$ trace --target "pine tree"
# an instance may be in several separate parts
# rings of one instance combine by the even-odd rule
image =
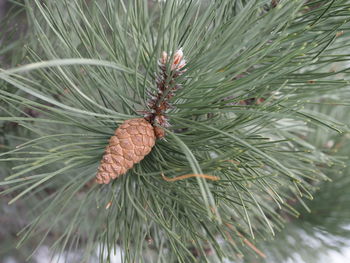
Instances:
[[[319,133],[335,132],[340,134],[348,131],[347,122],[337,120],[320,106],[331,97],[333,104],[348,103],[349,68],[341,62],[348,60],[347,30],[350,4],[348,0],[318,1],[242,1],[222,0],[218,1],[182,0],[153,1],[137,0],[122,1],[100,0],[45,1],[33,0],[23,4],[28,20],[25,51],[27,56],[11,68],[1,65],[0,74],[1,125],[16,125],[2,134],[5,150],[0,153],[0,160],[5,166],[0,183],[1,193],[12,207],[19,203],[31,210],[25,217],[26,225],[19,234],[18,248],[33,239],[38,246],[49,241],[52,250],[62,254],[67,251],[82,250],[81,262],[87,262],[98,248],[101,262],[108,262],[118,247],[122,248],[124,262],[219,262],[253,256],[263,259],[265,252],[259,246],[259,241],[270,239],[299,213],[293,206],[297,202],[307,208],[304,198],[311,199],[322,181],[329,181],[330,171],[344,167],[343,160],[333,153],[325,151],[314,138]],[[137,141],[140,130],[127,131],[127,142],[118,131],[133,119],[145,120],[153,142]],[[152,148],[136,160],[136,150],[145,144]],[[105,171],[110,174],[103,184],[97,184]],[[111,155],[118,145],[123,148],[117,157]],[[127,152],[129,146],[122,143],[132,144],[133,152]]]

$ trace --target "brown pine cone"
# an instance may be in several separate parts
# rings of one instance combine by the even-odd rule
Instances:
[[[136,163],[140,162],[151,150],[154,145],[156,139],[153,126],[149,122],[142,118],[133,119],[127,120],[117,128],[114,135],[110,138],[109,143],[105,150],[105,153],[101,161],[96,178],[96,182],[100,184],[108,184],[113,179],[115,179],[124,174]]]

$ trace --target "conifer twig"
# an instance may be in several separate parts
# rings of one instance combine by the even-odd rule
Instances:
[[[165,136],[165,132],[163,128],[166,128],[170,126],[166,113],[172,106],[169,101],[174,97],[176,91],[181,88],[180,84],[176,82],[176,78],[182,75],[185,71],[183,68],[186,64],[183,53],[182,48],[181,48],[175,52],[172,58],[163,50],[162,56],[158,63],[160,68],[160,74],[156,76],[157,91],[156,95],[149,92],[150,98],[148,101],[148,106],[150,110],[145,112],[144,118],[148,121],[154,126],[155,134],[157,138],[161,138]],[[167,65],[170,61],[170,73],[167,69]]]
[[[189,178],[196,177],[207,179],[214,181],[216,181],[220,180],[219,177],[215,176],[208,175],[204,174],[188,174],[176,177],[177,178],[170,178],[165,176],[163,172],[161,174],[163,179],[166,181],[171,182],[187,179]]]

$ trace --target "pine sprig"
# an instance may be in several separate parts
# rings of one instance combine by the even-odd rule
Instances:
[[[311,10],[303,1],[283,1],[266,11],[270,1],[166,1],[161,3],[142,1],[48,1],[44,4],[35,0],[25,4],[36,36],[28,49],[30,64],[0,71],[0,79],[19,91],[11,92],[1,89],[0,95],[6,115],[1,120],[19,123],[19,133],[28,133],[12,139],[16,147],[1,155],[1,161],[14,163],[13,173],[0,183],[12,203],[22,198],[41,200],[33,210],[33,221],[23,232],[20,245],[37,234],[44,240],[50,233],[58,233],[52,246],[59,252],[83,247],[85,260],[101,245],[101,259],[110,257],[118,244],[123,249],[126,262],[144,262],[143,251],[148,248],[156,251],[158,259],[165,262],[191,262],[200,257],[202,261],[233,259],[250,252],[264,255],[252,242],[273,234],[284,226],[281,211],[298,216],[288,202],[292,198],[312,197],[316,181],[328,179],[319,166],[333,166],[341,163],[304,139],[318,127],[346,132],[346,126],[305,105],[346,90],[348,83],[348,68],[342,68],[329,72],[326,64],[342,62],[349,57],[341,51],[348,45],[342,32],[347,28],[346,10],[350,7],[347,1],[337,0]],[[162,51],[172,54],[182,46],[186,56],[186,74],[175,79],[182,86],[170,100],[177,107],[166,111],[169,123],[166,140],[159,141],[149,156],[112,184],[104,187],[91,184],[108,139],[118,124],[135,117],[147,108],[148,91],[156,86],[155,76]],[[220,181],[212,182],[199,178],[167,183],[161,176],[175,177],[190,173],[218,176]],[[239,102],[262,97],[262,103],[250,105]],[[36,114],[30,116],[28,109]]]

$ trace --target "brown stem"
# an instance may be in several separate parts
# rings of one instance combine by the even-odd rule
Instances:
[[[220,178],[216,176],[207,175],[203,174],[188,174],[180,176],[174,178],[170,178],[165,176],[164,173],[161,173],[162,177],[165,181],[172,182],[180,180],[182,180],[194,177],[198,177],[208,179],[214,181],[220,180]]]

